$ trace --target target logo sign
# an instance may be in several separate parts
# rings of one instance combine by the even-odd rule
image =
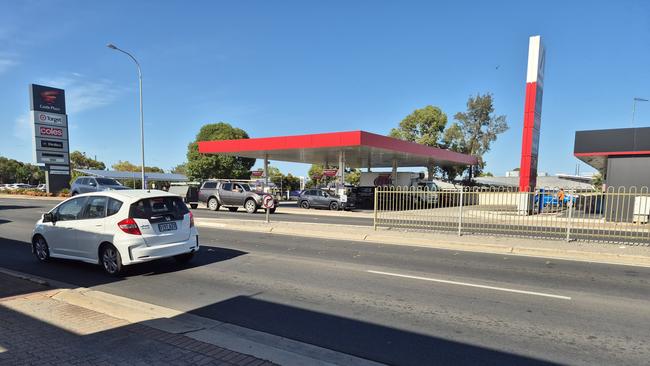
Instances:
[[[45,122],[47,120],[47,116],[43,114],[40,114],[39,116],[39,120],[43,122]]]

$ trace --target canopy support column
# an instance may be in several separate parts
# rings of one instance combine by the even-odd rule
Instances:
[[[397,182],[397,159],[393,158],[392,161],[392,168],[391,179],[393,187],[398,185]]]
[[[345,152],[340,150],[339,155],[339,183],[342,187],[345,183]]]
[[[268,168],[268,154],[265,154],[264,157],[264,190],[265,192],[268,188],[269,183]]]

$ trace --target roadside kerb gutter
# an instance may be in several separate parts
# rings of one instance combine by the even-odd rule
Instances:
[[[356,366],[379,366],[383,364],[309,344],[188,313],[88,288],[80,287],[0,267],[0,272],[52,288],[48,292],[48,298],[91,310],[116,318],[154,328],[168,333],[179,334],[200,341],[282,365],[293,366],[306,365],[329,366],[347,365]]]
[[[413,232],[379,228],[375,231],[372,226],[339,225],[333,224],[290,222],[277,222],[267,223],[254,220],[242,220],[195,218],[196,226],[201,227],[296,236],[311,237],[327,239],[410,246],[462,251],[559,259],[609,264],[650,267],[650,249],[643,247],[630,247],[608,244],[579,245],[574,242],[557,241],[521,238],[478,236],[466,236],[458,237],[452,234]],[[632,249],[644,252],[642,255],[626,254],[622,251]],[[521,245],[525,242],[533,243],[530,245]]]

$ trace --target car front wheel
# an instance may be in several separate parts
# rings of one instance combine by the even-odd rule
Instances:
[[[122,270],[122,264],[121,257],[118,250],[112,245],[108,244],[103,247],[101,253],[100,259],[103,267],[106,272],[110,275],[114,276],[119,274]]]
[[[329,206],[330,210],[331,210],[335,211],[339,209],[339,206],[337,202],[331,202]]]
[[[42,262],[45,262],[49,260],[50,256],[49,251],[49,247],[47,243],[43,237],[39,235],[39,236],[35,237],[34,241],[33,242],[34,249],[34,253],[38,260]]]

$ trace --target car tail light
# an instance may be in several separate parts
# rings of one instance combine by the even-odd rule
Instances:
[[[124,232],[130,234],[137,235],[141,235],[141,232],[137,224],[133,218],[128,218],[123,220],[118,223],[118,227]]]
[[[194,227],[194,217],[192,212],[190,210],[189,214],[190,222],[190,228],[193,227]]]

